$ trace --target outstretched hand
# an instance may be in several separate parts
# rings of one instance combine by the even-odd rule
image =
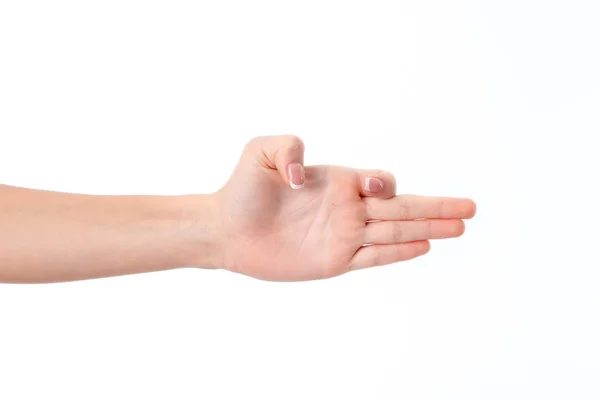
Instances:
[[[304,146],[301,140],[294,136],[256,137],[247,145],[231,178],[216,194],[222,239],[221,266],[229,270],[265,280],[292,281],[330,278],[353,270],[405,261],[426,254],[430,248],[429,239],[455,238],[463,234],[465,227],[463,220],[475,216],[475,202],[469,199],[418,196],[414,195],[396,195],[395,179],[390,173],[377,170],[359,170],[335,166],[303,166]]]

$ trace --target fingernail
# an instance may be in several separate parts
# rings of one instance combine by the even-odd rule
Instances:
[[[300,189],[304,187],[305,176],[304,167],[299,163],[293,163],[288,165],[288,176],[290,185],[292,189]]]
[[[377,193],[382,191],[383,189],[383,183],[380,179],[368,177],[367,179],[366,177],[364,189],[373,193]]]

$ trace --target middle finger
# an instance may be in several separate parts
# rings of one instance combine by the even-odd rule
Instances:
[[[463,221],[459,219],[428,219],[424,220],[402,221],[388,221],[370,222],[366,224],[364,244],[393,244],[410,242],[420,240],[449,238],[461,236],[464,233],[465,225]]]

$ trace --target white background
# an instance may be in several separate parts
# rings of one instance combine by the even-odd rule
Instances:
[[[246,140],[261,134],[294,133],[306,140],[306,164],[328,163],[389,170],[396,174],[400,192],[471,197],[478,202],[478,214],[461,239],[433,243],[431,254],[410,262],[357,272],[325,281],[284,284],[264,282],[224,272],[189,269],[100,280],[40,286],[0,285],[0,399],[71,399],[148,398],[199,399],[600,399],[600,259],[598,255],[599,210],[597,137],[600,133],[600,9],[595,1],[222,1],[4,1],[0,2],[0,181],[6,184],[64,191],[115,194],[168,194],[214,192],[226,181]]]

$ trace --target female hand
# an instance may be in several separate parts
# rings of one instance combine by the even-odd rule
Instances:
[[[295,136],[256,137],[247,145],[231,178],[222,189],[215,193],[221,237],[220,265],[229,270],[265,280],[292,281],[330,278],[353,270],[404,261],[426,254],[430,248],[429,239],[455,238],[463,234],[465,226],[462,220],[473,217],[476,209],[474,202],[468,199],[433,197],[410,195],[396,195],[395,179],[391,173],[375,170],[359,170],[335,166],[303,166],[304,144]]]

